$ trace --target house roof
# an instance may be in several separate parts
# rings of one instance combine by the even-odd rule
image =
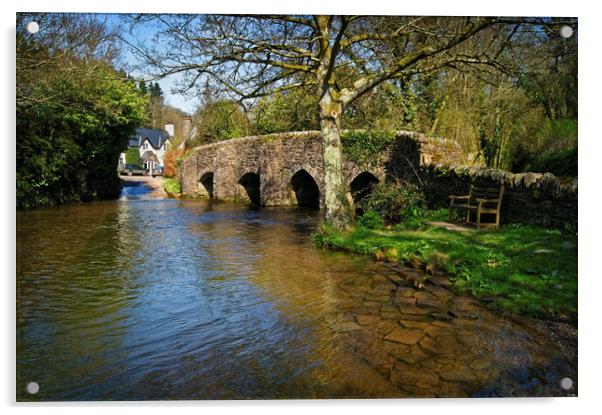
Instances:
[[[151,151],[147,151],[143,153],[143,154],[140,158],[139,163],[142,164],[149,160],[152,161],[158,162],[158,160],[155,154]]]
[[[167,131],[144,128],[137,128],[136,131],[135,136],[130,137],[128,144],[129,147],[139,147],[147,139],[153,148],[158,149],[169,139],[169,134]]]

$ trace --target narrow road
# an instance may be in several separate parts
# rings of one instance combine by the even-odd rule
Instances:
[[[144,186],[151,190],[145,197],[156,199],[168,198],[167,194],[163,188],[163,177],[161,176],[151,177],[153,176],[119,176],[123,181],[124,187],[129,187]]]

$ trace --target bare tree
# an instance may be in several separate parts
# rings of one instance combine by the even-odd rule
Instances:
[[[87,79],[99,65],[116,66],[119,56],[119,38],[116,30],[103,19],[95,15],[83,14],[47,13],[17,13],[16,60],[16,103],[18,108],[30,108],[40,104],[61,105],[61,97],[59,93],[55,95],[41,94],[40,89],[31,86],[43,84],[58,73],[69,79]],[[40,24],[40,33],[32,34],[27,31],[26,26],[32,20]]]
[[[406,79],[418,73],[432,73],[442,68],[462,65],[499,68],[499,62],[495,59],[506,46],[505,37],[495,44],[484,44],[479,53],[468,55],[459,45],[498,23],[508,25],[507,37],[511,38],[517,20],[486,17],[400,17],[368,16],[302,16],[142,15],[133,19],[132,34],[139,27],[155,26],[157,35],[151,40],[129,41],[135,53],[161,77],[184,72],[186,81],[181,85],[181,92],[202,86],[208,80],[223,93],[235,96],[242,102],[294,88],[311,86],[316,91],[323,147],[326,221],[337,229],[346,229],[352,224],[353,214],[342,172],[340,129],[341,115],[355,100],[389,80]]]

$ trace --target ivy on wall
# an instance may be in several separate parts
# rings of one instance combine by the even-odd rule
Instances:
[[[346,131],[341,134],[341,140],[343,153],[349,160],[361,165],[369,165],[375,163],[383,150],[395,140],[395,132],[388,130],[373,130],[371,131]]]

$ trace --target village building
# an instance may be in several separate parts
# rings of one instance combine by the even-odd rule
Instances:
[[[151,173],[158,167],[164,167],[164,155],[170,147],[174,134],[174,124],[167,124],[163,130],[143,128],[139,128],[135,130],[135,134],[128,140],[128,148],[134,148],[138,149],[140,157],[138,161],[137,165],[143,167],[146,172]],[[126,164],[126,152],[120,154],[118,166],[121,170]]]

